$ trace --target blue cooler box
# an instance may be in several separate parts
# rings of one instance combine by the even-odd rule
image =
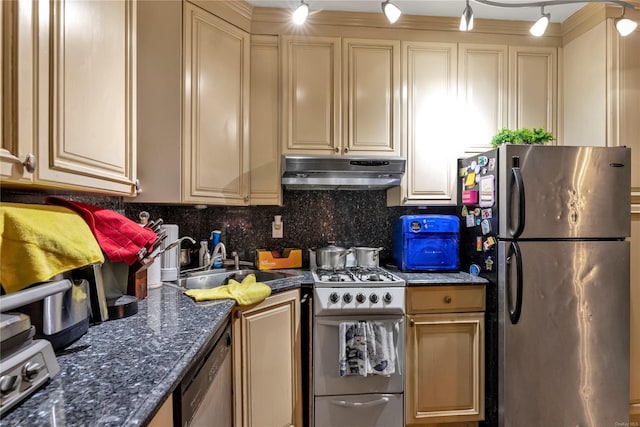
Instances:
[[[458,246],[459,240],[459,217],[450,215],[406,215],[398,218],[393,224],[392,237],[392,256],[397,267],[403,271],[447,271],[458,270],[459,264]]]

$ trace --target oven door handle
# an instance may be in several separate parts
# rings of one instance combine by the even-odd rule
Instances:
[[[366,408],[380,405],[385,404],[389,402],[389,397],[381,397],[381,398],[366,402],[350,402],[342,400],[331,400],[331,403],[337,406],[345,407],[350,408]]]
[[[316,317],[316,324],[328,326],[340,326],[340,324],[345,322],[345,320],[330,320],[320,319]],[[399,318],[378,319],[374,319],[362,320],[365,322],[370,321],[374,321],[378,320],[383,321],[391,321],[395,322],[400,323],[404,322],[404,317],[397,317]]]

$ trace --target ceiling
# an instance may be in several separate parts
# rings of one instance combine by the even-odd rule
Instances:
[[[406,15],[418,15],[460,17],[465,6],[465,0],[392,0]],[[484,19],[496,19],[511,20],[534,21],[540,17],[540,7],[492,7],[477,3],[472,0],[470,4],[473,10],[475,18]],[[309,4],[311,11],[318,10],[347,11],[358,12],[381,13],[381,0],[304,0]],[[565,5],[549,6],[545,7],[545,12],[551,13],[551,22],[562,22],[587,3],[574,3]],[[255,7],[272,7],[289,9],[293,10],[300,4],[300,0],[246,0]],[[531,0],[502,0],[503,3],[510,3],[514,4],[526,2],[530,4]]]

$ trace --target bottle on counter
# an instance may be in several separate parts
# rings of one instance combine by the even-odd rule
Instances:
[[[211,260],[208,246],[208,242],[207,239],[202,239],[200,242],[199,256],[198,261],[199,259],[199,266],[205,266],[210,264]]]

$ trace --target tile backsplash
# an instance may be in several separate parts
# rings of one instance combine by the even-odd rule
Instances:
[[[308,248],[323,246],[332,241],[343,247],[357,246],[384,247],[380,257],[383,263],[390,261],[391,249],[391,225],[398,216],[410,214],[455,214],[455,206],[413,207],[386,207],[386,191],[283,191],[283,206],[253,206],[247,207],[209,206],[205,209],[197,209],[192,206],[170,205],[151,205],[126,202],[124,198],[73,193],[24,191],[2,188],[1,197],[3,202],[43,203],[45,197],[52,194],[114,210],[137,222],[140,211],[148,211],[152,219],[162,218],[165,224],[179,224],[180,236],[189,236],[197,240],[209,237],[212,230],[221,230],[227,253],[237,251],[241,259],[253,261],[256,249],[281,250],[288,247],[298,247],[303,249],[303,266],[308,266]],[[271,225],[275,215],[281,215],[284,226],[283,239],[272,239],[271,234]]]

